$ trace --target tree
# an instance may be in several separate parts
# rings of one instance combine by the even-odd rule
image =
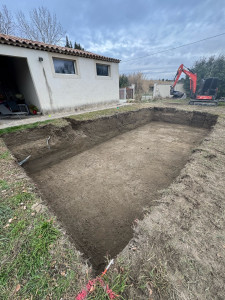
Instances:
[[[191,69],[193,73],[197,73],[197,91],[203,78],[215,77],[219,78],[219,84],[218,93],[217,97],[220,98],[225,96],[225,56],[223,55],[217,56],[219,57],[212,56],[207,59],[208,58],[203,58],[196,61],[192,69]],[[188,76],[186,76],[184,86],[188,96],[189,94],[190,96],[190,84]]]
[[[145,87],[146,79],[144,74],[140,72],[136,72],[138,73],[134,73],[128,76],[130,86],[131,84],[135,84],[135,98],[137,101],[141,101],[142,96],[145,91]],[[149,87],[148,88],[149,90]]]
[[[15,25],[12,14],[11,13],[6,6],[7,5],[2,5],[2,8],[0,12],[0,33],[4,34],[11,35],[15,34]]]
[[[84,52],[84,48],[79,44],[75,42],[74,45],[74,49],[76,49],[83,50]]]
[[[119,76],[119,86],[120,88],[124,88],[130,85],[129,84],[128,76],[127,76],[124,74],[123,74]]]
[[[139,72],[135,73],[134,73],[128,76],[129,82],[131,84],[135,84],[135,88],[136,94],[139,94],[144,92],[143,83],[145,79],[145,77],[143,73]]]
[[[67,35],[66,38],[66,43],[65,47],[69,48],[73,48],[72,45],[71,40],[70,42]]]
[[[68,36],[66,36],[66,43],[65,47],[72,48],[73,48],[72,44],[71,40],[70,42]],[[84,48],[82,47],[81,46],[81,45],[75,42],[74,45],[74,49],[75,49],[83,50],[84,52]]]
[[[19,11],[17,14],[17,24],[21,35],[26,38],[51,44],[57,44],[62,38],[65,33],[60,23],[57,19],[55,14],[51,14],[47,8],[43,7],[39,7],[30,11],[29,16],[29,20],[27,20],[23,12]]]

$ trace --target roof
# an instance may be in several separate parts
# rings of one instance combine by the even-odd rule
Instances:
[[[95,54],[91,52],[75,49],[48,44],[42,42],[34,41],[13,36],[2,34],[0,34],[0,44],[5,44],[20,47],[50,52],[63,54],[76,56],[94,59],[99,60],[112,62],[119,63],[120,61],[119,59],[109,58],[111,57],[106,57],[101,55]]]

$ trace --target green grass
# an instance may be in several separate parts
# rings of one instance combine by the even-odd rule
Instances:
[[[150,291],[155,293],[153,294],[157,295],[159,299],[170,299],[169,295],[172,290],[171,286],[168,280],[166,267],[160,263],[157,265],[151,265],[147,264],[144,266],[144,270],[142,271],[143,275],[140,276],[138,285],[140,290],[141,290],[147,295],[148,295]]]
[[[0,135],[14,132],[18,131],[22,131],[27,129],[39,127],[41,125],[48,124],[52,122],[52,120],[47,120],[47,121],[32,123],[33,124],[28,124],[16,126],[6,128],[2,129],[0,129]]]
[[[96,119],[103,116],[107,116],[118,113],[131,111],[133,110],[137,110],[141,106],[137,104],[134,105],[130,105],[107,109],[90,112],[76,115],[73,115],[66,118],[69,118],[79,120],[83,120]]]
[[[33,297],[33,299],[43,299],[48,295],[50,290],[54,290],[54,286],[50,287],[53,283],[53,278],[50,277],[52,271],[51,264],[52,257],[51,252],[51,247],[56,241],[60,234],[59,230],[53,225],[53,220],[49,219],[42,215],[38,215],[34,218],[31,214],[32,213],[31,206],[35,199],[34,194],[25,191],[21,191],[24,187],[20,184],[15,186],[21,190],[13,196],[3,197],[0,206],[0,254],[2,258],[0,277],[0,281],[1,299],[23,299]],[[56,293],[60,296],[68,285],[68,278],[61,278],[57,284]],[[1,180],[0,186],[6,190],[12,186],[5,180]],[[17,284],[19,284],[20,288],[16,295],[12,294]]]
[[[12,133],[15,132],[19,131],[23,131],[27,129],[30,129],[39,127],[43,126],[47,124],[52,124],[52,125],[61,127],[62,126],[67,125],[67,123],[65,119],[61,118],[59,119],[54,119],[37,122],[30,124],[21,125],[17,126],[10,127],[2,129],[0,129],[0,136],[4,134]]]
[[[7,181],[3,180],[0,180],[0,190],[6,190],[10,188],[10,186]]]
[[[2,299],[10,299],[10,289],[15,288],[15,284],[20,284],[21,287],[16,296],[21,297],[29,295],[36,295],[36,300],[46,296],[47,291],[49,288],[49,272],[51,268],[51,262],[50,247],[57,239],[59,232],[53,225],[53,221],[47,219],[41,215],[33,219],[31,215],[32,210],[30,208],[35,197],[32,193],[22,191],[10,197],[3,197],[0,207],[0,229],[1,233],[0,240],[1,244],[0,249],[1,257],[8,259],[2,264],[0,276],[0,288],[2,292]],[[1,187],[9,189],[10,185],[7,181],[0,180]],[[18,185],[20,189],[24,186]]]
[[[48,287],[48,281],[45,273],[50,267],[51,257],[49,254],[49,247],[57,238],[59,231],[53,227],[52,221],[49,221],[41,218],[35,221],[32,227],[33,227],[28,234],[24,236],[24,230],[28,227],[28,223],[31,226],[30,222],[26,220],[21,220],[11,224],[6,237],[9,243],[7,247],[12,251],[13,250],[12,244],[16,240],[17,247],[16,252],[16,256],[7,263],[4,266],[1,271],[0,280],[1,290],[6,292],[5,295],[6,300],[8,296],[7,294],[9,284],[12,283],[12,279],[21,284],[21,288],[17,296],[22,296],[27,293],[31,295],[37,295],[39,299],[45,296],[45,292]]]
[[[69,294],[73,300],[81,288],[88,277],[84,272],[85,268],[79,253],[72,248],[58,227],[57,223],[46,209],[41,212],[35,212],[32,208],[33,204],[40,203],[39,197],[32,192],[33,184],[28,182],[26,179],[17,181],[18,173],[21,171],[15,165],[13,160],[10,155],[9,160],[5,161],[4,157],[0,157],[0,167],[2,171],[1,175],[0,186],[1,197],[0,206],[0,252],[1,260],[0,283],[1,299],[31,299],[35,300],[44,299],[61,299],[65,295]],[[1,148],[4,152],[7,148],[1,142]],[[10,166],[10,172],[8,172],[9,168],[4,166]]]
[[[0,159],[9,159],[10,157],[10,153],[7,149],[7,151],[4,151],[4,152],[0,154]]]
[[[120,106],[122,107],[118,106],[117,108],[113,108],[95,111],[76,115],[74,115],[67,117],[67,119],[71,118],[72,119],[81,120],[85,120],[98,118],[102,116],[106,116],[111,115],[116,113],[125,112],[138,109],[141,106],[138,104],[133,104],[135,105]],[[0,129],[0,136],[4,134],[7,134],[19,131],[23,131],[27,129],[37,128],[48,124],[51,124],[55,126],[60,127],[64,126],[68,124],[66,120],[66,118],[61,118],[57,119],[54,119],[37,122],[30,124],[15,126],[2,129]]]
[[[129,275],[128,271],[124,271],[122,272],[111,272],[109,277],[107,273],[103,278],[105,285],[108,285],[108,287],[114,294],[119,296],[119,299],[125,299],[123,300],[127,299],[123,297],[123,295],[125,291],[128,286],[127,284]],[[87,300],[109,300],[110,298],[106,292],[105,287],[104,285],[104,287],[98,282],[94,285],[94,290],[90,293],[88,295]]]
[[[147,277],[151,283],[152,287],[157,291],[159,295],[164,294],[168,289],[168,282],[166,278],[167,275],[166,270],[165,268],[160,265],[156,266],[154,266],[150,272],[149,272]]]
[[[13,208],[15,208],[19,206],[19,205],[23,203],[25,205],[30,204],[30,201],[34,199],[34,195],[31,193],[25,192],[21,192],[9,198],[8,201],[9,205]]]
[[[9,219],[13,216],[13,212],[11,208],[8,206],[1,203],[0,204],[0,226],[3,227]]]

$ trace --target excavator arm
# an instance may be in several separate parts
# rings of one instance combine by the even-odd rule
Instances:
[[[174,82],[170,89],[170,94],[176,96],[180,97],[182,93],[174,90],[175,87],[182,73],[182,72],[188,76],[190,80],[190,85],[191,95],[193,98],[196,92],[197,84],[197,74],[195,74],[189,69],[183,66],[185,65],[181,64],[178,69],[178,70],[174,79]]]
[[[197,86],[197,74],[194,73],[189,69],[182,64],[179,67],[175,77],[173,85],[170,86],[170,95],[173,95],[174,98],[182,98],[184,94],[185,93],[183,93],[179,91],[175,91],[174,89],[182,73],[182,72],[188,76],[190,80],[190,84],[191,98],[189,104],[202,105],[216,105],[219,103],[216,99],[218,89],[219,79],[215,77],[208,78],[203,80],[199,90],[197,94],[196,92]]]

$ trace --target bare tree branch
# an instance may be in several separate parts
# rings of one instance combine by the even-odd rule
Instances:
[[[17,19],[19,30],[22,36],[34,40],[41,41],[45,43],[53,44],[57,44],[62,38],[66,34],[60,23],[57,19],[55,14],[51,15],[48,9],[44,7],[40,7],[32,10],[29,15],[29,19],[28,21],[22,11],[17,12]]]
[[[8,9],[6,5],[2,5],[2,8],[0,12],[0,33],[1,33],[5,34],[10,35],[14,34],[15,29],[15,25],[12,14],[11,13]]]

